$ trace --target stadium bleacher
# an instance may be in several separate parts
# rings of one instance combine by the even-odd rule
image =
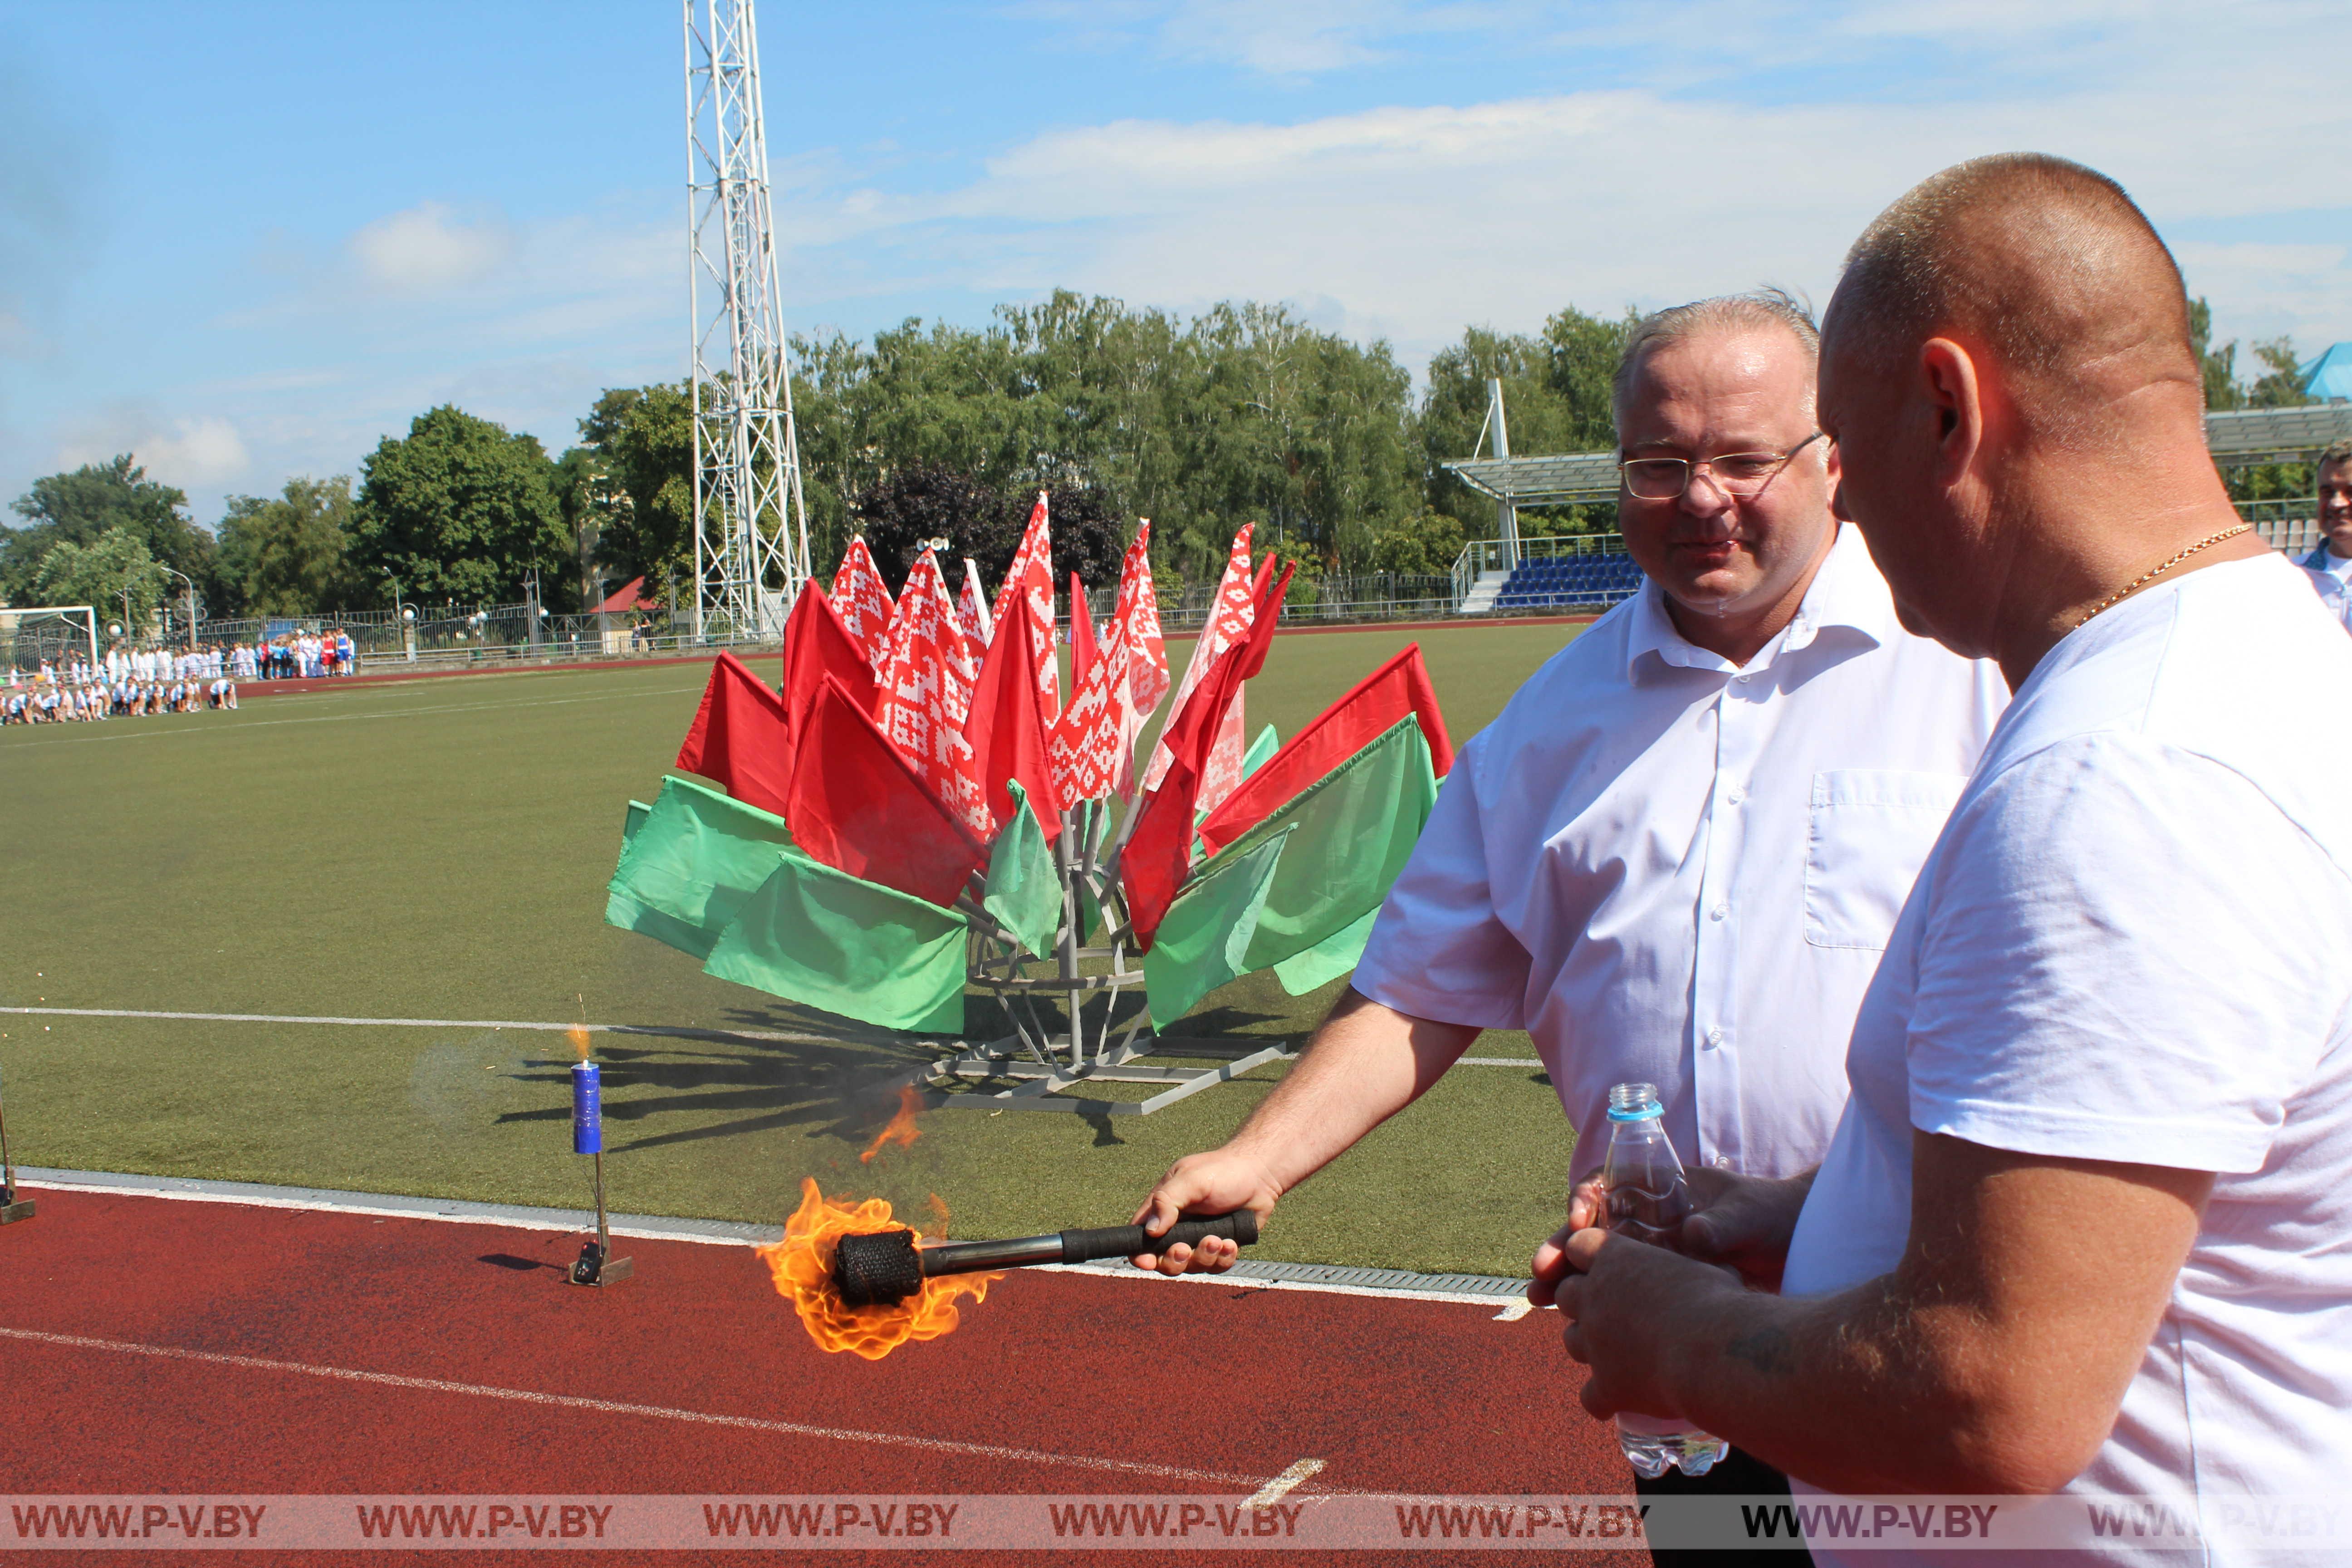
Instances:
[[[1633,595],[1643,580],[1642,571],[1623,552],[1542,558],[1524,558],[1507,581],[1494,605],[1499,611],[1572,606],[1609,606]]]

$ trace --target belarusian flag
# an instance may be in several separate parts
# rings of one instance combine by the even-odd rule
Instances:
[[[1137,826],[1120,857],[1120,876],[1139,951],[1149,952],[1157,926],[1189,873],[1202,773],[1211,749],[1221,739],[1225,713],[1236,699],[1243,683],[1261,669],[1292,574],[1287,568],[1265,600],[1255,606],[1251,630],[1226,653],[1178,710],[1161,738],[1171,757],[1164,778],[1139,806]]]
[[[1049,722],[1058,712],[1061,705],[1055,643],[1054,590],[1051,579],[1051,548],[1046,492],[1040,490],[1023,538],[998,593],[994,612],[995,636],[1004,636],[1008,626],[1025,626],[1033,643],[1033,669],[1038,683],[1042,710]]]
[[[752,891],[764,882],[794,842],[784,820],[695,781],[670,776],[642,821],[629,833],[608,889],[607,923],[645,934],[702,959]]]
[[[1149,556],[1150,521],[1143,518],[1123,561],[1112,621],[1123,629],[1129,655],[1129,677],[1132,706],[1139,718],[1148,718],[1169,690],[1171,681]]]
[[[830,596],[836,611],[870,661],[878,664],[882,650],[882,639],[894,608],[891,595],[861,535],[853,537],[837,571]]]
[[[975,683],[966,726],[981,766],[979,775],[991,813],[999,825],[1010,826],[1014,811],[1024,808],[1037,818],[1047,842],[1058,836],[1063,802],[1055,782],[1047,748],[1052,718],[1044,711],[1035,667],[1035,646],[1019,615],[1011,620],[1000,619]],[[1022,808],[1010,793],[1010,781],[1018,781],[1029,805]]]
[[[1245,523],[1234,538],[1225,569],[1207,621],[1197,638],[1171,710],[1171,723],[1183,709],[1192,693],[1207,679],[1225,652],[1249,632],[1255,611],[1250,572],[1250,544],[1254,525]],[[1145,775],[1146,789],[1158,790],[1172,761],[1164,727]],[[1243,721],[1238,707],[1232,721],[1234,773],[1238,773]],[[1202,770],[1204,776],[1210,769],[1204,759]],[[1224,741],[1222,731],[1217,739],[1222,746]]]
[[[786,813],[795,842],[810,856],[852,876],[950,907],[986,857],[979,840],[836,681],[828,680],[824,692],[813,703],[801,739]]]
[[[716,781],[738,799],[772,812],[782,812],[795,752],[783,699],[731,653],[721,653],[716,660],[692,724],[676,759],[676,767]]]
[[[976,835],[993,831],[979,781],[980,769],[965,734],[972,683],[977,674],[961,632],[954,626],[951,605],[931,550],[919,552],[895,610],[885,651],[878,664],[881,695],[874,718],[885,734],[915,765],[933,792],[954,808]]]
[[[1089,651],[1083,677],[1074,678],[1073,696],[1047,733],[1047,753],[1056,788],[1065,803],[1107,798],[1119,776],[1118,753],[1122,741],[1132,737],[1124,721],[1128,672],[1128,655],[1115,621],[1108,648]],[[1082,597],[1077,598],[1074,611],[1073,628],[1087,624],[1087,612]]]

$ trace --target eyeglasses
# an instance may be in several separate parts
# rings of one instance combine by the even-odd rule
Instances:
[[[1621,462],[1618,467],[1628,493],[1635,499],[1653,500],[1678,500],[1688,489],[1696,469],[1704,468],[1717,487],[1727,496],[1743,499],[1759,493],[1796,455],[1823,435],[1818,430],[1784,453],[1740,452],[1695,461],[1678,458],[1640,458]]]

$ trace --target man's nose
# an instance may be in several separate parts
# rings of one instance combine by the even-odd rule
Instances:
[[[1712,521],[1727,515],[1734,510],[1735,502],[1716,480],[1710,468],[1701,468],[1695,470],[1680,500],[1681,510],[1689,515]]]

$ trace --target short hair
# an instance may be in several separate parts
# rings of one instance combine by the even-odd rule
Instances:
[[[2097,381],[2123,388],[2165,379],[2201,388],[2201,371],[2191,345],[2188,300],[2178,264],[2146,216],[2116,182],[2083,165],[2045,154],[2024,153],[1984,156],[1948,168],[1916,185],[1873,221],[1850,250],[1830,312],[1832,335],[1877,359],[1900,355],[1941,331],[1977,340],[2021,381],[2079,390]],[[2086,412],[2078,397],[2034,399],[2022,416],[2063,439],[2081,432]]]
[[[2352,466],[2352,437],[2341,437],[2329,444],[2319,455],[2314,465],[2315,480],[2319,468],[2333,465]]]
[[[1612,379],[1612,421],[1622,432],[1622,416],[1643,356],[1648,352],[1711,332],[1756,328],[1784,330],[1798,342],[1811,364],[1818,363],[1820,331],[1809,302],[1801,297],[1780,287],[1767,286],[1738,293],[1714,297],[1654,311],[1634,323]]]

